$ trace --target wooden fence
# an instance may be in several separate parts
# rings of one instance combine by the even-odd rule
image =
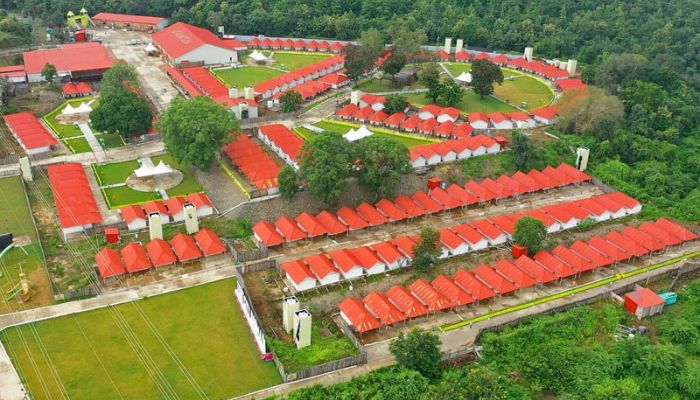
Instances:
[[[248,264],[244,264],[240,265],[237,269],[244,275],[248,273],[260,271],[268,269],[273,269],[277,267],[277,263],[276,260],[264,260],[259,262]]]

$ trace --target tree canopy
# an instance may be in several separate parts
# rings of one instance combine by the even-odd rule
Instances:
[[[398,364],[405,367],[419,372],[424,376],[428,378],[434,378],[439,376],[440,371],[438,365],[441,359],[440,340],[436,334],[426,331],[414,329],[409,334],[400,333],[398,337],[391,342],[389,346],[392,354],[395,357]]]
[[[56,66],[50,63],[46,63],[43,68],[41,72],[41,76],[48,82],[52,82],[53,80],[57,75],[57,71]]]
[[[117,133],[125,137],[143,134],[149,130],[152,124],[153,115],[146,101],[140,97],[130,89],[123,87],[116,87],[102,92],[99,103],[90,114],[91,123],[95,130],[110,133]]]
[[[342,50],[345,55],[344,67],[345,67],[347,76],[353,81],[356,82],[373,67],[376,59],[371,50],[361,46],[349,45]]]
[[[313,137],[303,145],[299,158],[299,177],[306,185],[314,197],[328,204],[334,204],[348,185],[348,178],[350,174],[350,169],[354,159],[352,154],[348,152],[348,142],[340,135],[329,133],[324,133]]]
[[[161,114],[158,128],[162,134],[168,151],[181,163],[194,166],[205,171],[215,159],[225,140],[231,138],[230,133],[238,129],[238,122],[233,114],[210,98],[205,96],[200,96],[188,99],[176,98],[168,109]]]
[[[482,99],[486,96],[494,93],[494,83],[502,84],[504,80],[504,77],[500,67],[491,61],[489,60],[477,60],[472,63],[471,73],[472,75],[472,85],[475,93],[479,94]]]
[[[442,252],[441,246],[439,241],[440,235],[438,231],[426,225],[421,231],[419,240],[413,249],[414,253],[414,257],[412,264],[415,268],[421,272],[425,272],[437,264],[439,257]]]
[[[403,175],[411,172],[409,151],[404,144],[395,139],[388,137],[374,135],[359,141],[357,154],[361,160],[361,166],[359,172],[359,180],[361,184],[376,194],[377,197],[384,197],[392,195],[399,184]]]
[[[280,102],[282,109],[285,113],[296,111],[303,102],[303,97],[298,91],[294,90],[288,90],[284,92],[280,98]]]
[[[383,110],[389,115],[400,112],[403,112],[409,105],[406,97],[398,94],[390,94],[386,98],[385,106]]]
[[[286,199],[290,199],[298,192],[299,188],[299,178],[297,172],[292,166],[286,165],[280,172],[278,176],[278,181],[280,194]]]
[[[138,74],[135,68],[131,65],[123,61],[119,61],[111,65],[113,66],[103,74],[101,81],[101,91],[103,91],[121,87],[128,85],[135,88],[139,88]]]
[[[515,228],[515,232],[513,237],[516,243],[527,247],[529,254],[536,254],[542,247],[542,245],[548,231],[541,220],[526,216],[519,219],[516,224]]]

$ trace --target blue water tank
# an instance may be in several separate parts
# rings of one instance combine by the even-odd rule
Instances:
[[[674,292],[665,292],[658,295],[665,301],[665,305],[671,305],[676,303],[678,295]]]

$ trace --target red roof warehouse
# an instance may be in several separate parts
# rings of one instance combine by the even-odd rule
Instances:
[[[164,29],[168,22],[167,18],[137,15],[110,13],[102,12],[95,15],[92,18],[96,25],[106,27],[124,28],[142,31],[154,31]]]
[[[12,133],[27,153],[29,155],[33,155],[51,151],[51,147],[58,144],[57,140],[39,121],[34,115],[28,112],[20,112],[22,113],[11,114],[4,116],[5,122]]]
[[[164,57],[172,64],[181,64],[189,62],[202,62],[207,65],[231,63],[238,60],[237,51],[247,49],[246,45],[237,40],[223,40],[209,30],[180,22],[178,22],[152,35],[154,45],[162,51]]]
[[[78,163],[69,163],[65,164],[55,164],[48,167],[48,175],[54,196],[60,222],[65,236],[69,234],[81,232],[94,224],[102,223],[102,217],[82,165]]]
[[[99,78],[108,69],[112,66],[115,60],[107,48],[101,44],[96,42],[87,42],[83,43],[65,44],[57,48],[45,49],[23,52],[23,59],[29,82],[32,83],[40,82],[44,80],[41,74],[44,67],[48,63],[55,66],[59,76],[64,75],[69,75],[73,80],[77,80],[91,78]]]

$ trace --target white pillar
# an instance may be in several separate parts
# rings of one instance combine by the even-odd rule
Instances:
[[[283,299],[283,326],[286,332],[291,333],[294,329],[294,314],[299,311],[300,305],[298,299],[294,296],[288,296]]]
[[[183,206],[185,217],[185,224],[187,233],[191,235],[199,232],[199,227],[197,215],[196,208],[192,203],[188,203]]]
[[[20,168],[22,175],[23,179],[28,182],[33,181],[33,175],[28,157],[21,157],[19,160]]]
[[[445,38],[445,40],[444,51],[448,53],[448,55],[451,51],[452,38]]]
[[[587,167],[588,158],[589,158],[590,151],[588,148],[584,147],[580,147],[577,149],[576,164],[576,168],[577,168],[582,171],[585,171]]]
[[[532,61],[533,57],[534,50],[533,47],[526,47],[524,51],[524,58],[528,61]]]
[[[567,68],[566,69],[570,76],[571,76],[575,75],[577,67],[577,60],[573,59],[569,59],[567,64]]]
[[[293,334],[297,349],[301,349],[310,345],[311,343],[311,336],[312,318],[310,313],[307,309],[303,309],[294,313],[294,332]]]
[[[155,212],[148,215],[149,231],[150,240],[159,239],[163,239],[163,234],[162,223],[160,213]]]
[[[456,53],[458,53],[463,50],[464,46],[464,42],[463,39],[457,39],[456,44],[455,54]]]

